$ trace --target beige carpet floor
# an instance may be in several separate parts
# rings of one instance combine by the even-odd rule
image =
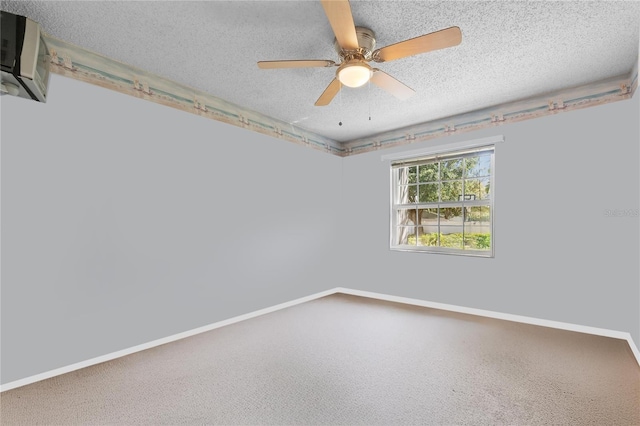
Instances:
[[[266,424],[469,425],[640,425],[640,369],[626,341],[345,295],[333,295],[6,392],[0,394],[1,425],[94,425]]]

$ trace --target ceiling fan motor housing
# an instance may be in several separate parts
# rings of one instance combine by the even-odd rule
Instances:
[[[368,28],[355,26],[359,49],[355,50],[343,50],[339,45],[336,38],[334,41],[334,48],[344,62],[354,59],[362,59],[369,62],[372,58],[372,52],[374,51],[376,42],[374,32]]]

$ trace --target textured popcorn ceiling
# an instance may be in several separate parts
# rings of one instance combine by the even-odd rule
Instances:
[[[338,141],[347,141],[398,128],[628,74],[638,61],[640,2],[554,2],[352,1],[354,23],[374,29],[380,47],[452,26],[461,27],[463,40],[460,46],[375,65],[417,91],[412,98],[401,102],[375,86],[343,90],[328,107],[314,107],[314,103],[334,76],[335,68],[260,70],[255,63],[260,60],[297,59],[327,59],[339,61],[334,49],[332,31],[319,1],[290,1],[110,2],[2,1],[2,9],[26,16],[40,23],[48,34],[105,56],[190,86],[241,106],[296,125]]]

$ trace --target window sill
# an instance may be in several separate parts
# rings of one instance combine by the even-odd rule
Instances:
[[[450,249],[438,247],[414,246],[404,246],[390,246],[390,251],[409,252],[450,255],[472,257],[494,258],[494,254],[493,250],[464,250]]]

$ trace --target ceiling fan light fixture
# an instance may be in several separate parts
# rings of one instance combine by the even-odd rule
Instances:
[[[359,87],[368,82],[372,74],[372,69],[365,61],[359,60],[353,60],[341,65],[337,71],[337,75],[338,79],[343,85],[354,88]]]
[[[358,88],[370,82],[401,100],[406,99],[414,94],[414,90],[383,71],[369,66],[367,62],[386,62],[459,45],[463,39],[460,28],[455,26],[402,41],[376,49],[376,35],[370,28],[355,26],[349,0],[320,0],[335,36],[334,47],[341,61],[340,65],[330,60],[291,60],[259,61],[258,66],[262,69],[288,68],[331,67],[339,65],[334,77],[314,105],[327,106],[340,91],[343,86]]]

